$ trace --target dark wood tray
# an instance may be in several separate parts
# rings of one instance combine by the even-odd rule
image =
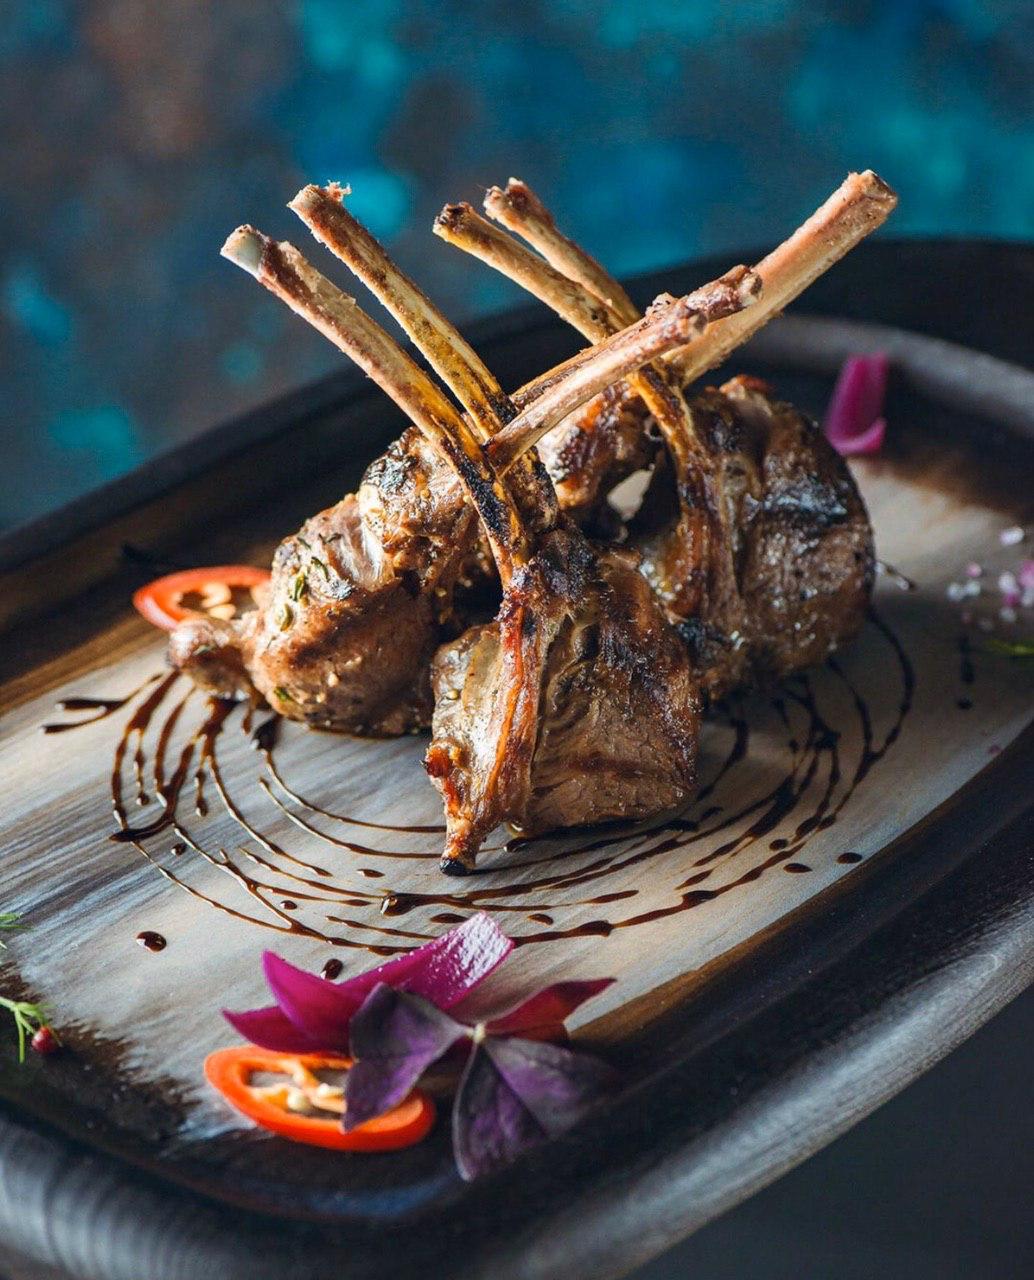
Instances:
[[[194,1277],[211,1267],[230,1277],[619,1277],[831,1140],[951,1049],[1029,981],[1034,953],[1030,726],[954,792],[861,864],[699,970],[680,972],[587,1028],[628,1071],[629,1094],[618,1110],[486,1181],[465,1188],[452,1176],[443,1142],[364,1166],[361,1178],[328,1157],[238,1131],[184,1144],[176,1084],[133,1063],[130,1041],[73,1026],[66,1056],[18,1068],[7,1051],[0,1059],[0,1258],[85,1277]],[[119,557],[125,541],[185,563],[259,557],[318,503],[334,499],[399,424],[364,382],[346,372],[235,424],[0,543],[7,627],[0,656],[5,708],[16,708],[136,653],[148,637],[126,608],[127,595],[149,572]],[[892,346],[896,360],[889,469],[918,488],[1000,513],[1003,524],[1030,516],[1034,421],[1029,374],[943,342],[962,342],[1015,360],[1029,326],[1034,249],[966,243],[883,242],[862,247],[809,294],[803,307],[846,319],[791,321],[770,329],[736,365],[765,373],[808,408],[820,408],[839,358],[862,345]],[[515,383],[575,345],[556,323],[534,310],[482,324],[471,336],[505,383]],[[700,264],[639,282],[638,294],[687,287],[713,272]],[[4,991],[27,981],[32,931],[0,963]],[[41,878],[39,914],[77,892],[77,883]],[[3,854],[11,868],[32,853],[32,837],[13,829]],[[931,596],[929,622],[941,637],[957,623]],[[146,983],[153,972],[113,956],[128,982]],[[52,963],[75,965],[77,938]]]

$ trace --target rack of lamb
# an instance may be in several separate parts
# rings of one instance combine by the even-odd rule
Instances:
[[[642,556],[642,569],[691,648],[707,696],[713,699],[744,683],[767,683],[823,660],[839,643],[857,634],[866,613],[874,575],[873,539],[867,512],[846,465],[813,422],[755,378],[741,377],[686,397],[683,389],[724,359],[888,216],[897,202],[894,193],[873,173],[854,174],[786,241],[759,263],[752,274],[761,299],[719,321],[690,346],[606,391],[588,407],[542,438],[539,446],[563,507],[590,529],[613,530],[615,516],[606,495],[633,471],[650,472],[650,484],[626,535]],[[505,188],[490,188],[484,204],[491,217],[527,242],[530,250],[463,204],[446,206],[435,225],[436,233],[521,284],[593,342],[637,320],[639,312],[619,283],[573,241],[560,233],[550,212],[525,184],[512,178]],[[507,432],[489,448],[494,456],[505,456]]]
[[[873,559],[869,523],[847,469],[808,420],[753,381],[740,379],[685,400],[678,389],[720,361],[888,215],[895,197],[874,174],[852,175],[798,231],[751,272],[739,267],[693,296],[707,326],[665,359],[665,370],[612,384],[557,426],[551,372],[508,397],[466,342],[343,207],[341,188],[306,187],[291,204],[311,229],[383,300],[465,409],[466,436],[506,470],[516,455],[521,465],[510,484],[528,483],[539,467],[529,445],[539,445],[562,508],[589,531],[619,532],[606,496],[627,474],[652,467],[655,478],[628,534],[644,554],[646,572],[689,643],[711,697],[747,680],[769,679],[819,660],[860,625],[871,584]],[[368,468],[358,492],[314,517],[276,552],[272,585],[262,610],[229,624],[207,619],[185,623],[173,636],[170,659],[205,688],[223,696],[265,696],[283,714],[321,727],[391,735],[427,727],[431,713],[430,662],[436,646],[461,628],[455,589],[492,571],[486,541],[456,473],[414,427]],[[463,206],[449,206],[436,229],[507,271],[597,341],[638,314],[617,284],[577,246],[559,235],[549,215],[523,184],[511,182],[505,191],[491,190],[486,206],[542,250],[535,255]],[[356,306],[290,248],[235,233],[224,251],[326,333],[325,306]]]

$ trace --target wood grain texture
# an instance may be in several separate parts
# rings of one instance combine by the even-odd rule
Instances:
[[[685,910],[603,936],[545,941],[521,948],[499,993],[538,978],[617,972],[620,980],[583,1029],[626,1063],[639,1100],[602,1135],[583,1133],[481,1187],[460,1189],[439,1138],[405,1158],[347,1165],[242,1132],[197,1086],[200,1053],[227,1038],[212,1006],[261,1000],[255,960],[267,933],[187,894],[130,847],[111,845],[107,783],[117,719],[51,738],[38,734],[57,696],[122,693],[161,664],[153,635],[124,616],[125,570],[99,591],[101,627],[79,618],[41,664],[15,658],[0,751],[16,801],[3,816],[4,906],[30,913],[34,929],[16,942],[4,977],[59,1007],[76,1051],[63,1063],[38,1064],[0,1068],[0,1094],[17,1102],[23,1122],[0,1128],[0,1219],[12,1249],[44,1258],[42,1239],[73,1275],[196,1275],[201,1258],[233,1275],[301,1275],[314,1240],[358,1275],[412,1274],[462,1239],[448,1274],[552,1276],[575,1247],[582,1275],[619,1275],[841,1130],[950,1047],[1014,991],[1029,957],[1029,924],[1010,895],[1021,881],[1024,762],[1029,762],[1030,672],[979,653],[971,709],[963,712],[957,626],[943,587],[971,559],[1006,563],[997,531],[1023,515],[1023,486],[966,446],[978,425],[904,390],[895,423],[905,423],[887,458],[860,468],[882,555],[921,584],[914,594],[881,585],[879,610],[918,673],[914,703],[889,751],[873,765],[828,828],[795,836],[802,820],[832,813],[862,759],[864,727],[852,685],[869,711],[877,746],[899,718],[905,675],[885,635],[873,625],[834,671],[819,672],[778,706],[754,697],[737,712],[752,727],[749,757],[728,770],[694,816],[702,828],[585,890],[577,877],[602,856],[622,862],[645,846],[629,840],[542,864],[567,880],[540,901],[541,868],[505,869],[515,855],[496,851],[483,886],[520,885],[502,922],[517,935],[622,919],[676,905],[692,864],[735,842],[709,864],[700,887],[723,889],[768,860],[762,874]],[[225,734],[224,774],[250,825],[292,855],[326,863],[337,893],[361,904],[309,911],[349,916],[339,935],[394,945],[381,928],[430,933],[437,903],[388,919],[362,898],[374,884],[408,892],[440,892],[432,861],[355,854],[304,832],[255,785],[259,760],[234,725]],[[279,759],[292,788],[316,803],[374,822],[435,823],[434,799],[416,767],[421,743],[363,744],[299,731],[287,733]],[[955,916],[980,919],[938,979],[912,968],[921,921],[949,919],[927,904],[902,936],[892,918],[951,873],[972,874],[965,855],[987,839],[1000,840],[1001,860],[955,903]],[[221,552],[267,543],[335,479],[321,474],[311,491],[293,493],[213,536]],[[200,857],[172,854],[165,834],[140,843],[167,870],[226,906],[241,885]],[[746,841],[760,808],[722,825],[792,775],[815,770],[795,809]],[[855,971],[898,954],[874,991],[848,981],[805,999],[800,991],[852,960]],[[238,825],[214,804],[200,846],[215,849],[248,844]],[[704,737],[704,785],[729,755],[736,730],[716,722]],[[314,968],[332,949],[316,939],[270,934],[279,951]],[[376,1224],[423,1221],[426,1237],[394,1256]],[[265,1258],[238,1239],[219,1203],[245,1203]],[[75,1137],[58,1183],[44,1176],[54,1125]],[[429,852],[427,835],[377,833],[399,852]],[[143,926],[166,934],[170,947],[150,956],[132,941]],[[76,1194],[82,1226],[48,1239],[55,1214],[64,1222]],[[833,755],[816,724],[837,729],[840,779],[831,787]],[[47,627],[23,624],[22,643],[47,651]],[[273,857],[284,898],[297,866]],[[322,1222],[279,1231],[265,1215]],[[294,807],[294,814],[335,833],[344,826]],[[667,1096],[677,1118],[661,1132],[659,1103]],[[836,862],[845,849],[864,855],[858,866]],[[885,999],[893,990],[907,1015],[899,1019]],[[186,704],[176,733],[185,733],[195,706]],[[527,920],[549,906],[553,927]],[[198,1006],[196,984],[219,993]],[[360,866],[385,871],[375,881],[357,874]],[[126,1159],[149,1171],[127,1179]],[[787,860],[811,869],[787,875]],[[585,897],[629,895],[589,905]],[[178,1233],[193,1223],[189,1249]],[[780,1000],[797,1010],[784,1022]]]

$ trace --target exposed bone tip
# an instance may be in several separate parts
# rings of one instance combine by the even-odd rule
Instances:
[[[223,256],[251,274],[258,276],[265,252],[270,242],[268,238],[251,226],[246,224],[239,227],[227,238],[221,250]]]
[[[470,208],[469,204],[462,202],[446,204],[435,218],[432,228],[435,234],[441,235],[456,228],[466,216]]]
[[[308,213],[325,198],[325,191],[315,184],[310,183],[303,187],[287,205],[289,209],[299,214]]]
[[[474,871],[474,864],[466,860],[463,855],[446,853],[442,855],[439,866],[442,873],[455,877],[467,876]]]
[[[315,218],[321,211],[326,209],[327,204],[340,205],[347,196],[351,194],[351,189],[348,185],[332,181],[323,186],[310,183],[303,187],[286,206],[305,220]]]
[[[898,196],[895,190],[870,168],[859,173],[852,172],[847,180],[862,188],[862,194],[868,198],[889,202],[895,206],[898,201]]]

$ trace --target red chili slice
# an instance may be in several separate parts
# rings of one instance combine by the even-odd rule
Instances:
[[[187,617],[207,614],[218,617],[233,617],[238,611],[233,599],[233,591],[247,591],[254,596],[254,588],[268,582],[271,576],[269,570],[246,565],[225,565],[180,571],[157,579],[138,590],[133,597],[133,604],[145,619],[161,629],[171,630]],[[183,604],[184,598],[197,596],[197,607]]]
[[[347,1070],[352,1060],[330,1055],[294,1055],[264,1050],[251,1046],[235,1046],[211,1053],[204,1064],[206,1078],[232,1106],[266,1130],[294,1141],[338,1150],[383,1151],[408,1147],[424,1138],[434,1123],[435,1108],[431,1098],[416,1089],[394,1109],[361,1125],[346,1134],[342,1129],[339,1118],[345,1108],[339,1091],[320,1089],[321,1083],[314,1073],[320,1069]],[[251,1077],[258,1073],[285,1076],[284,1084],[252,1085]],[[312,1108],[312,1112],[292,1111],[289,1104],[294,1093]]]

